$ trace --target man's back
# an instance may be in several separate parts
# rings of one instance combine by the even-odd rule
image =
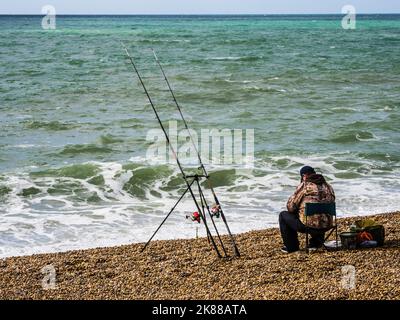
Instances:
[[[330,203],[335,202],[335,196],[333,188],[327,183],[322,175],[318,174],[312,174],[307,177],[296,189],[295,193],[289,198],[287,205],[288,211],[291,213],[298,213],[301,220],[305,225],[306,221],[304,213],[306,203]],[[331,216],[326,214],[317,214],[307,218],[307,226],[309,227],[321,229],[331,227],[333,222]]]

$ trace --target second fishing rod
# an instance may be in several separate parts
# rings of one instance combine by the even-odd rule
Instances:
[[[121,42],[126,54],[129,59],[134,70],[137,75],[142,87],[155,114],[161,128],[165,136],[168,145],[171,149],[172,154],[175,159],[180,170],[184,180],[187,186],[187,190],[188,190],[195,203],[197,209],[200,213],[202,219],[204,223],[206,229],[207,235],[219,257],[222,257],[220,253],[213,237],[208,227],[205,216],[205,212],[201,210],[200,206],[192,189],[192,184],[188,180],[189,176],[186,175],[180,162],[175,150],[170,141],[169,137],[156,109],[152,99],[148,91],[138,70],[134,60],[130,53],[125,45]],[[223,250],[226,258],[227,254],[217,230],[216,230]],[[144,248],[144,250],[147,246],[148,242]],[[215,223],[214,226],[216,228]],[[201,198],[201,191],[200,196]]]
[[[176,106],[179,112],[180,116],[189,135],[189,137],[197,155],[199,162],[201,168],[208,183],[208,185],[213,195],[216,204],[219,208],[221,217],[226,227],[228,233],[231,240],[232,247],[234,252],[237,257],[240,257],[240,253],[233,235],[232,234],[228,224],[226,218],[219,200],[211,183],[210,178],[206,169],[203,163],[198,149],[195,143],[192,135],[182,111],[182,109],[177,100],[175,94],[169,81],[162,65],[158,58],[158,57],[154,49],[151,49],[153,53],[156,62],[159,67],[161,72],[168,87],[169,91]],[[213,220],[212,215],[211,218]]]

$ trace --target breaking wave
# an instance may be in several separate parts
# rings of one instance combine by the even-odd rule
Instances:
[[[90,162],[32,171],[28,173],[12,173],[0,175],[0,220],[5,236],[0,239],[0,257],[83,248],[114,245],[146,241],[186,187],[185,183],[174,165],[153,164],[138,160],[123,164],[112,162]],[[256,167],[252,170],[237,167],[211,166],[210,176],[225,210],[231,228],[235,233],[277,225],[277,214],[284,208],[286,200],[298,183],[297,169],[306,163],[314,166],[324,173],[335,189],[338,199],[338,215],[367,214],[393,210],[398,206],[396,192],[391,193],[388,189],[399,190],[400,184],[398,177],[400,168],[392,165],[389,171],[390,159],[381,158],[382,167],[372,166],[361,157],[337,160],[334,156],[306,158],[282,157],[265,157],[257,162]],[[185,197],[158,235],[158,239],[189,238],[195,236],[196,226],[186,219],[186,215],[196,209],[189,197]],[[211,204],[213,200],[207,184],[203,184],[206,192],[207,201]],[[197,168],[190,168],[189,172],[196,172]]]

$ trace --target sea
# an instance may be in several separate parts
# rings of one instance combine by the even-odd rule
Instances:
[[[336,192],[338,217],[367,215],[399,210],[400,192],[400,15],[357,15],[355,29],[342,28],[342,15],[212,15],[208,16],[172,15],[168,16],[56,16],[55,29],[42,28],[43,16],[0,16],[0,257],[27,255],[144,242],[150,237],[185,190],[185,183],[176,163],[150,151],[156,142],[153,133],[159,133],[159,124],[122,45],[128,48],[158,111],[163,124],[168,132],[175,124],[178,134],[186,129],[151,50],[156,52],[188,124],[197,139],[202,130],[242,132],[243,158],[251,158],[251,165],[230,161],[227,154],[205,163],[233,234],[278,226],[278,216],[299,182],[299,169],[304,165],[311,165],[324,175]],[[204,226],[191,219],[192,212],[199,211],[187,193],[153,239],[193,238],[206,235]],[[187,140],[182,133],[177,156],[187,153]],[[189,161],[183,164],[185,172],[197,172],[199,163]],[[211,207],[214,201],[208,185],[202,181],[205,197]],[[216,218],[216,224],[221,233],[227,233],[223,222]],[[224,147],[230,143],[230,139],[220,142]],[[250,154],[243,151],[249,145]]]

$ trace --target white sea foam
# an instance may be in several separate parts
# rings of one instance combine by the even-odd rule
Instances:
[[[39,177],[33,178],[28,175],[9,175],[5,183],[12,191],[7,195],[5,204],[0,206],[0,257],[116,245],[146,241],[168,212],[180,195],[176,189],[167,191],[163,188],[170,179],[178,175],[178,170],[172,166],[173,172],[171,176],[153,181],[149,187],[145,189],[146,199],[133,196],[122,188],[134,175],[136,169],[124,171],[120,163],[109,163],[89,162],[99,168],[104,179],[104,186],[96,186],[83,179],[77,179],[65,177]],[[236,233],[269,227],[276,227],[279,212],[285,208],[286,200],[298,183],[298,168],[304,164],[312,165],[325,174],[336,191],[337,199],[338,217],[392,211],[398,209],[398,191],[400,187],[399,173],[383,176],[371,171],[353,179],[342,179],[335,176],[347,170],[338,170],[326,156],[315,156],[308,158],[279,156],[260,163],[257,168],[258,173],[237,169],[234,183],[216,188],[232,231]],[[157,235],[155,239],[191,238],[195,236],[197,225],[184,217],[197,209],[188,195],[180,204]],[[70,194],[50,194],[46,192],[48,188],[60,182],[61,178],[64,182],[77,183],[90,194],[96,194],[101,201],[97,203],[72,200]],[[33,186],[42,192],[29,198],[20,196],[22,190]],[[279,168],[274,164],[280,161],[287,161],[286,169]],[[210,204],[214,201],[208,191],[205,195]],[[199,229],[199,236],[206,236],[202,224]],[[217,224],[224,234],[225,228],[219,220]],[[228,168],[211,167],[210,172]],[[150,166],[138,158],[137,163]],[[158,191],[156,195],[150,191]]]
[[[371,135],[373,136],[370,138],[362,138],[360,134],[356,134],[356,139],[360,141],[375,141],[373,140],[378,141],[382,139],[380,138],[374,134],[372,133]]]
[[[225,82],[232,83],[240,83],[245,84],[252,83],[261,82],[264,80],[236,80],[224,79]]]
[[[32,144],[18,144],[13,146],[16,148],[20,148],[24,149],[38,147],[38,145]]]
[[[223,56],[225,57],[211,57],[207,59],[212,60],[219,60],[217,61],[222,60],[220,61],[227,60],[239,60],[243,58],[244,57],[227,56]]]

